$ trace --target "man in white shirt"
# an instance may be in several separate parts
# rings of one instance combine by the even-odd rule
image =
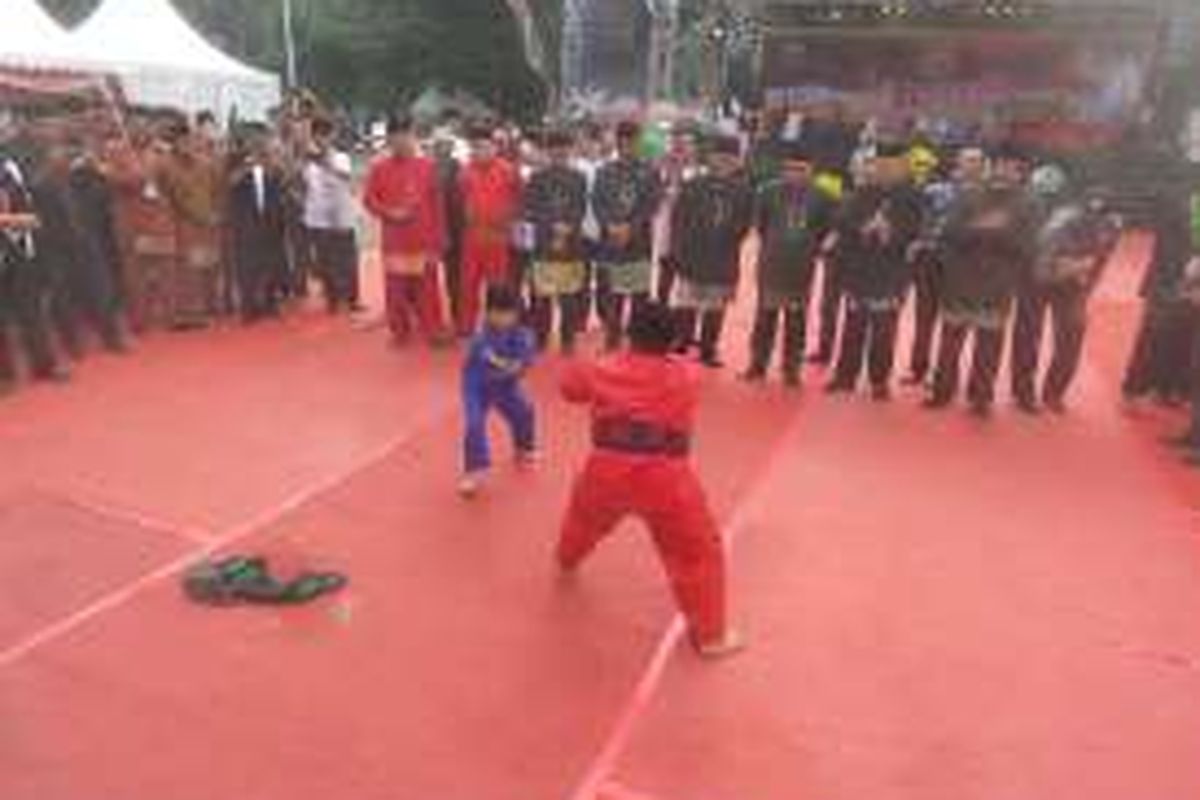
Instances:
[[[311,125],[313,148],[303,173],[305,192],[303,221],[311,244],[330,314],[344,309],[354,312],[361,311],[359,292],[359,256],[356,231],[357,207],[353,189],[352,161],[348,154],[334,148],[335,123],[326,118],[317,118]]]

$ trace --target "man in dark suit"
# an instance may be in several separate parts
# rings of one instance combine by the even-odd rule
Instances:
[[[260,136],[252,140],[244,160],[234,171],[229,201],[230,221],[236,277],[243,320],[252,323],[265,316],[276,316],[287,276],[285,195],[282,177],[269,161],[266,138]]]
[[[0,395],[12,389],[16,379],[16,358],[9,345],[8,328],[10,323],[16,326],[33,378],[65,381],[71,373],[57,361],[51,345],[45,308],[46,288],[37,264],[37,246],[34,234],[40,224],[34,211],[33,199],[25,171],[16,158],[7,154],[0,147]]]

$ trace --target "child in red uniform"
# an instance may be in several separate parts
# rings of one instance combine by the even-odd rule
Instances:
[[[726,627],[724,553],[721,537],[699,481],[688,461],[695,410],[698,403],[698,380],[691,367],[669,356],[675,337],[674,316],[664,306],[648,304],[637,311],[629,329],[630,350],[594,363],[571,366],[561,387],[567,401],[591,406],[594,450],[576,483],[558,549],[558,561],[563,570],[571,573],[626,515],[635,515],[647,523],[667,572],[678,603],[689,624],[692,643],[703,657],[716,658],[741,650],[740,636]]]

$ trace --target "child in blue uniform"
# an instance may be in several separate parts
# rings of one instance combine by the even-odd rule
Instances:
[[[536,344],[532,332],[520,324],[521,304],[519,295],[511,287],[497,286],[488,289],[484,326],[472,339],[463,373],[463,397],[466,426],[464,441],[464,473],[459,485],[460,494],[470,498],[478,493],[491,463],[487,429],[487,413],[494,408],[505,420],[512,434],[519,464],[531,464],[535,454],[535,412],[519,381],[535,360]]]

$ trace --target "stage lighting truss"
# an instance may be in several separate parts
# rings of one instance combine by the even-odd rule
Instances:
[[[1067,24],[1101,28],[1119,24],[1136,17],[1145,17],[1148,12],[1143,4],[1137,0],[1116,1],[1106,6],[1072,7],[1046,2],[1026,2],[1022,0],[980,0],[963,2],[955,0],[880,0],[876,2],[806,3],[768,3],[762,18],[768,27],[868,27],[886,25],[916,25],[946,27],[1028,27],[1061,24]]]

